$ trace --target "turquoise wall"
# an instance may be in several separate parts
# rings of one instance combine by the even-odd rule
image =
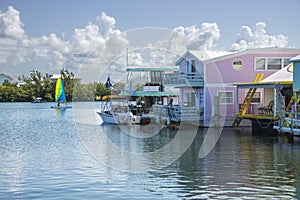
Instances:
[[[300,91],[300,60],[298,61],[293,61],[293,66],[294,64],[293,71],[293,91]]]

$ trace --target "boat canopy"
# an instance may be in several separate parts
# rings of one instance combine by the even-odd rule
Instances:
[[[142,96],[147,97],[145,96],[158,97],[163,97],[174,96],[178,96],[179,94],[174,92],[168,91],[149,91],[145,92],[141,91],[135,91],[130,95],[133,96],[138,96],[136,97]]]
[[[125,70],[128,72],[144,72],[159,71],[179,71],[179,68],[177,67],[142,67],[144,68],[138,67],[130,67]]]
[[[126,96],[122,95],[106,95],[102,97],[102,100],[115,99],[126,99]]]

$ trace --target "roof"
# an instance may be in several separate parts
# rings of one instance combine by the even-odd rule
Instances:
[[[56,79],[61,78],[61,74],[53,74],[51,77],[51,79]]]
[[[125,70],[128,72],[136,71],[137,72],[144,72],[159,71],[179,71],[179,68],[177,67],[129,67]]]
[[[192,55],[193,56],[201,62],[215,58],[224,56],[230,54],[234,53],[235,52],[221,51],[203,50],[188,50],[176,63],[176,65],[179,65],[188,55]]]
[[[289,60],[291,62],[300,61],[300,55],[297,56]]]
[[[52,74],[50,78],[52,80],[57,80],[57,79],[62,77],[62,75],[60,74]],[[71,78],[73,79],[80,80],[80,78],[74,76],[74,77]]]
[[[106,95],[102,97],[102,100],[115,99],[120,99],[118,100],[126,99],[126,96],[122,95]]]
[[[13,80],[11,77],[2,73],[0,75],[1,76],[8,78],[8,79]]]
[[[140,91],[136,91],[130,96],[149,96],[156,97],[154,96],[161,97],[173,96],[177,96],[180,95],[174,92],[167,91],[159,92],[155,91],[151,92],[153,91],[149,92],[150,91],[144,92]]]
[[[290,64],[278,71],[264,79],[259,83],[271,83],[278,82],[276,83],[291,82],[292,84],[293,80],[293,72],[290,70],[293,66],[292,62],[291,64]]]
[[[239,51],[210,51],[212,50],[204,51],[188,50],[176,63],[176,65],[179,65],[188,55],[192,55],[193,56],[201,62],[205,62],[207,63],[211,62],[215,62],[219,60],[223,60],[231,57],[238,56],[246,54],[263,53],[299,53],[300,55],[300,49],[292,48],[286,48],[272,47],[268,47],[266,48],[261,48],[247,49]]]

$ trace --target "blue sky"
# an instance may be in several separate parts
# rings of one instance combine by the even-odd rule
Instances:
[[[84,1],[62,0],[30,0],[26,1],[16,0],[0,0],[0,9],[2,14],[7,12],[8,6],[12,6],[14,10],[18,11],[24,33],[22,37],[26,37],[30,42],[40,40],[42,36],[50,37],[53,32],[59,40],[71,42],[75,29],[82,29],[86,28],[89,22],[94,25],[100,22],[96,18],[105,12],[107,16],[115,20],[111,27],[114,30],[121,32],[137,28],[150,27],[160,27],[172,30],[180,26],[184,27],[185,33],[190,31],[187,27],[193,26],[199,29],[203,29],[202,24],[205,23],[216,24],[217,27],[210,27],[210,29],[219,30],[213,41],[214,45],[221,49],[230,50],[233,43],[238,43],[243,39],[253,33],[260,28],[267,37],[273,37],[277,40],[279,44],[284,43],[283,46],[300,48],[300,40],[299,33],[300,29],[297,22],[300,18],[300,0],[254,0],[250,1],[236,0],[147,0],[90,0]],[[25,70],[19,70],[26,65],[34,65],[35,62],[40,64],[44,62],[35,58],[25,60],[20,58],[20,62],[14,62],[14,65],[9,70],[5,70],[5,63],[2,63],[0,70],[11,74],[15,72],[25,73]],[[48,67],[44,70],[49,70],[52,63],[47,63]],[[0,38],[8,36],[0,33]],[[256,26],[259,21],[265,23]],[[242,31],[241,30],[243,26],[247,26]],[[5,48],[10,48],[13,46],[9,45]],[[1,46],[8,43],[2,42]],[[247,43],[251,40],[248,37]],[[57,53],[61,53],[57,48]],[[7,60],[5,57],[1,60]],[[202,30],[195,31],[201,32]]]
[[[218,24],[221,30],[221,40],[218,42],[224,44],[228,49],[242,25],[254,26],[256,22],[262,21],[267,24],[267,31],[271,34],[283,34],[288,36],[289,42],[292,46],[300,47],[300,38],[297,33],[300,28],[295,27],[300,16],[300,0],[253,0],[249,1],[239,0],[149,0],[111,0],[107,1],[95,0],[82,1],[64,0],[31,0],[27,1],[13,0],[6,1],[0,0],[0,7],[3,12],[10,4],[21,12],[21,17],[27,34],[36,37],[53,33],[71,35],[74,29],[78,27],[84,27],[89,21],[94,22],[96,17],[103,12],[115,18],[117,28],[123,31],[130,29],[145,27],[154,27],[173,28],[181,25],[184,26],[199,25],[204,22],[214,22]]]

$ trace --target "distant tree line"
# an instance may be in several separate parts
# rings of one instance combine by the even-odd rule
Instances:
[[[19,81],[23,81],[26,83],[20,87],[15,84],[9,83],[3,83],[0,87],[0,102],[29,102],[36,98],[36,97],[40,97],[49,102],[55,101],[55,87],[56,83],[51,80],[51,76],[48,74],[42,75],[39,71],[31,72],[29,77],[24,77],[26,76],[18,77]],[[60,73],[64,83],[65,92],[66,96],[68,102],[75,101],[86,101],[101,100],[102,96],[110,94],[110,89],[105,87],[105,83],[95,83],[81,84],[79,80],[75,78],[74,74],[66,69],[61,69]]]

